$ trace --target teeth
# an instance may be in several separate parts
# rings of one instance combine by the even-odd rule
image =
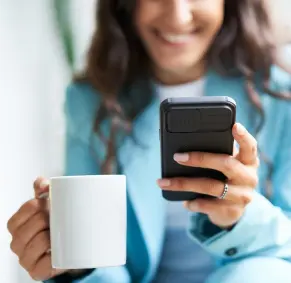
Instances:
[[[160,33],[161,37],[171,43],[184,43],[190,40],[191,38],[192,37],[188,34],[182,34],[184,35],[178,34],[180,35],[174,34],[170,34]]]

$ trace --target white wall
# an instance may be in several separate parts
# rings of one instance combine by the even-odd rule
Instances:
[[[23,270],[19,267],[16,257],[9,251],[10,238],[6,229],[6,223],[9,217],[18,209],[21,204],[33,196],[32,181],[38,174],[51,175],[62,173],[63,147],[63,123],[62,108],[64,88],[70,78],[70,74],[62,53],[62,48],[55,27],[54,29],[51,1],[31,0],[27,1],[21,0],[15,1],[7,0],[0,2],[0,121],[0,187],[1,192],[0,205],[0,277],[1,282],[14,283],[25,283],[31,281]]]
[[[63,153],[64,131],[63,107],[64,89],[70,80],[71,74],[66,62],[63,49],[54,20],[53,1],[47,0],[0,0],[0,156],[0,262],[0,281],[7,283],[27,283],[32,281],[27,274],[18,264],[17,258],[10,252],[9,245],[11,240],[6,228],[7,219],[18,209],[20,205],[33,196],[32,183],[36,176],[41,175],[49,176],[62,174],[63,168]],[[75,42],[76,46],[77,65],[80,66],[92,27],[93,1],[80,1],[72,1],[72,17],[74,18],[76,34]]]

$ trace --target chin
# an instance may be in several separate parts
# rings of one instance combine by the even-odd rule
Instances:
[[[161,69],[168,70],[187,70],[191,69],[196,66],[200,63],[203,57],[202,54],[199,57],[200,53],[197,52],[195,55],[197,56],[193,56],[193,52],[192,54],[184,54],[176,55],[174,54],[170,56],[164,56],[161,54],[155,54],[154,58],[155,58],[156,63]]]
[[[198,63],[194,62],[191,64],[189,64],[189,62],[174,61],[168,60],[164,62],[160,62],[159,67],[160,65],[160,68],[166,71],[173,73],[180,73],[181,71],[190,70]]]

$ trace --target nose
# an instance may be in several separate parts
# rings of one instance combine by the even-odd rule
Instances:
[[[188,24],[192,21],[192,11],[191,6],[189,2],[189,0],[168,0],[167,7],[167,9],[165,9],[166,14],[165,17],[167,18],[169,23],[173,26],[179,28],[184,26]]]

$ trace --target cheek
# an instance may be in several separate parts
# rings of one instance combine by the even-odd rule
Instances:
[[[138,0],[136,6],[134,20],[136,29],[138,34],[143,41],[145,40],[146,32],[149,25],[151,24],[152,20],[152,9],[149,4],[148,6],[146,3],[146,1],[142,0]]]
[[[217,34],[218,33],[222,26],[224,18],[224,6],[222,1],[214,1],[213,4],[208,6],[208,8],[203,11],[201,11],[200,15],[201,19],[203,19],[208,28],[209,33],[213,35]]]

